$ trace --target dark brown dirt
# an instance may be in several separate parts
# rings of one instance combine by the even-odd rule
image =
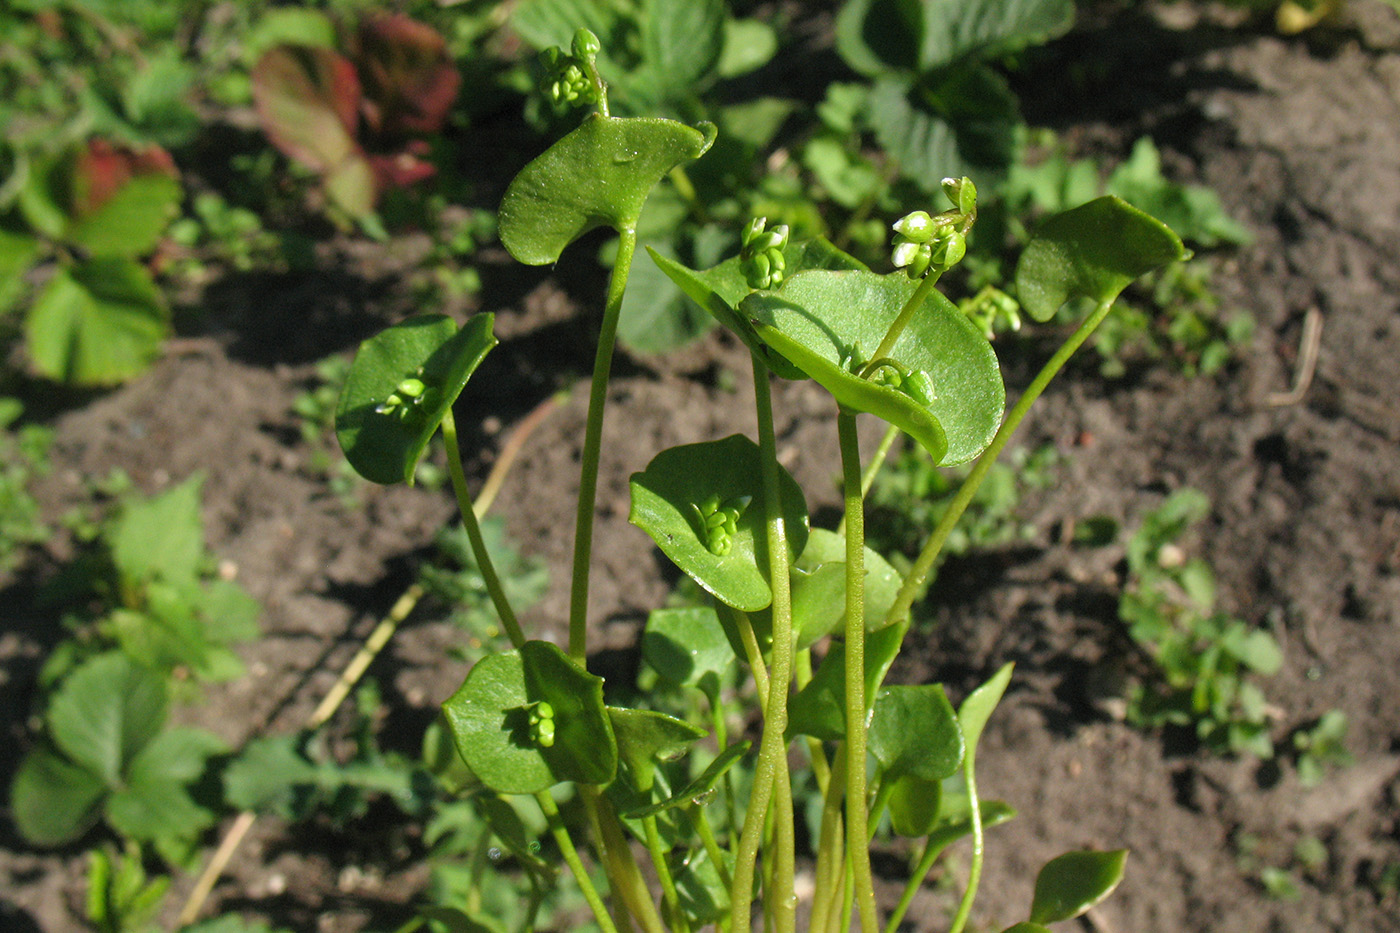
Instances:
[[[1109,64],[1084,101],[1027,100],[1028,115],[1096,148],[1121,154],[1138,134],[1153,133],[1177,178],[1211,185],[1258,240],[1226,261],[1216,282],[1225,303],[1255,316],[1258,335],[1239,365],[1217,378],[1190,380],[1159,368],[1113,383],[1082,369],[1050,391],[1021,441],[1053,444],[1067,456],[1057,487],[1031,497],[1032,546],[961,561],[946,600],[927,609],[937,626],[908,642],[895,674],[908,681],[945,680],[955,699],[1006,661],[1017,661],[1017,678],[983,741],[978,771],[983,793],[1013,803],[1021,816],[991,833],[975,929],[997,930],[1024,917],[1037,867],[1064,849],[1130,847],[1128,878],[1085,927],[1101,931],[1400,931],[1400,904],[1377,881],[1400,854],[1400,423],[1395,386],[1400,366],[1400,21],[1377,0],[1353,0],[1345,23],[1294,40],[1231,25],[1186,3],[1119,13],[1066,39],[1066,53]],[[410,563],[454,510],[445,492],[364,487],[362,509],[342,508],[310,469],[289,407],[321,355],[342,351],[408,309],[394,262],[350,250],[324,253],[319,274],[227,281],[206,296],[204,329],[135,383],[58,417],[53,474],[40,491],[50,516],[82,501],[84,480],[120,466],[148,493],[202,470],[208,540],[264,607],[264,637],[244,651],[251,672],[187,713],[231,742],[296,727],[410,578]],[[1190,485],[1211,497],[1212,519],[1188,544],[1216,567],[1225,609],[1273,631],[1285,648],[1285,669],[1266,684],[1280,735],[1333,707],[1346,712],[1356,764],[1309,791],[1283,771],[1182,748],[1105,716],[1092,689],[1128,649],[1115,612],[1122,548],[1085,551],[1061,543],[1076,519],[1107,513],[1130,527],[1171,490]],[[575,391],[528,441],[496,507],[522,549],[549,561],[554,587],[523,621],[534,636],[562,635],[577,453],[586,400],[573,381],[589,364],[591,315],[578,313],[569,263],[587,264],[583,246],[548,279],[487,257],[485,309],[497,311],[502,342],[459,405],[474,473],[484,476],[508,427],[560,385]],[[591,614],[601,664],[625,660],[648,610],[666,598],[675,576],[627,520],[627,477],[667,445],[753,431],[748,366],[740,347],[715,335],[667,359],[621,359],[606,428]],[[212,902],[299,929],[392,929],[424,880],[417,830],[387,818],[332,837],[260,822]],[[82,849],[43,853],[22,846],[7,823],[0,833],[0,928],[57,932],[81,928]],[[422,724],[466,670],[449,652],[464,636],[441,622],[410,623],[373,669],[401,721]],[[793,383],[778,389],[780,456],[807,490],[814,513],[835,506],[833,409],[814,387]],[[0,710],[11,747],[20,748],[36,664],[60,634],[28,605],[29,577],[0,593],[8,623],[0,634]],[[1304,834],[1323,840],[1329,860],[1300,880],[1298,901],[1272,900],[1239,861],[1247,838],[1270,864],[1285,865]],[[1315,307],[1323,322],[1317,373],[1297,404],[1270,404],[1294,380],[1303,317]],[[916,930],[939,930],[950,894],[929,886],[909,914]],[[410,749],[417,735],[385,738]]]

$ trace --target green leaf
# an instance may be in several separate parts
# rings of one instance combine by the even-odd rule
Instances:
[[[11,788],[11,812],[20,833],[30,843],[45,846],[56,846],[78,838],[96,822],[107,789],[102,779],[86,768],[71,762],[42,744],[30,751],[20,763]]]
[[[971,835],[973,831],[966,794],[956,794],[949,791],[949,782],[945,782],[942,797],[942,806],[936,825],[928,837],[928,845],[935,849],[944,848],[960,839]],[[982,826],[986,829],[1008,821],[1016,816],[1016,811],[1004,802],[995,800],[979,800],[979,808]]]
[[[845,700],[844,643],[834,641],[810,682],[795,695],[790,703],[788,737],[803,734],[825,741],[838,741],[845,737]],[[882,682],[900,647],[908,625],[907,621],[878,630],[866,638],[864,660],[865,683],[868,709],[874,704],[878,685]]]
[[[111,826],[123,835],[139,841],[188,840],[214,824],[215,816],[210,810],[195,803],[181,782],[161,779],[127,785],[114,791],[105,803],[104,813]]]
[[[40,242],[35,237],[0,227],[0,315],[4,315],[16,304],[26,287],[25,274],[39,254]]]
[[[978,742],[988,720],[1001,699],[1010,681],[1015,663],[1008,663],[965,698],[958,711],[958,718],[965,745],[965,758],[973,758]]]
[[[735,661],[735,656],[714,609],[710,607],[656,609],[649,615],[642,641],[642,653],[648,664],[663,678],[676,685],[700,686],[708,681],[716,691]]]
[[[210,732],[190,727],[173,727],[160,733],[138,753],[127,770],[126,779],[129,785],[166,781],[182,784],[192,783],[204,773],[209,758],[229,753],[230,749],[224,741]]]
[[[655,91],[665,98],[694,92],[694,85],[712,71],[719,60],[725,39],[724,25],[726,16],[724,0],[646,0],[640,17],[643,58],[652,80]]]
[[[251,68],[265,52],[278,45],[291,45],[332,48],[336,45],[335,27],[328,16],[319,10],[300,7],[285,7],[267,10],[240,41],[243,65]]]
[[[1166,263],[1190,257],[1178,236],[1162,223],[1116,197],[1106,196],[1052,217],[1039,228],[1021,256],[1016,269],[1017,294],[1023,308],[1037,321],[1047,321],[1071,298],[1086,298],[1098,304],[1110,302],[1135,278]]]
[[[442,926],[450,933],[501,933],[500,926],[475,919],[459,908],[445,906],[427,905],[416,908],[419,916]]]
[[[481,313],[473,316],[461,330],[450,317],[437,314],[415,315],[362,342],[342,390],[336,416],[336,435],[349,462],[361,476],[379,484],[412,483],[415,469],[429,441],[481,361],[497,342],[492,332],[493,314]],[[392,406],[389,396],[397,394],[404,379],[420,379],[426,389],[416,402],[404,396],[402,406]]]
[[[926,70],[947,65],[972,54],[986,58],[1005,55],[1030,45],[1044,43],[1067,32],[1074,23],[1075,9],[1073,0],[961,0],[957,4],[923,2],[924,24],[920,54],[920,67]]]
[[[926,781],[911,774],[906,774],[892,780],[893,784],[888,800],[891,829],[898,835],[912,838],[926,836],[936,826],[942,801],[942,781]]]
[[[733,435],[722,440],[674,447],[657,454],[644,471],[631,475],[631,507],[628,520],[648,534],[663,552],[681,569],[722,602],[751,613],[770,604],[772,596],[767,579],[765,507],[759,447],[744,435]],[[749,503],[739,516],[727,553],[714,553],[706,541],[696,509],[714,495],[723,503],[748,497]],[[800,488],[787,471],[780,467],[780,491],[789,547],[795,557],[806,544],[809,525],[805,501]]]
[[[719,77],[727,79],[750,73],[768,63],[777,53],[779,46],[777,33],[770,24],[754,19],[726,19],[724,25],[723,48],[715,68]]]
[[[693,270],[650,248],[652,259],[691,300],[706,310],[762,358],[775,374],[788,379],[806,378],[804,373],[773,351],[759,339],[746,316],[737,309],[743,299],[752,292],[740,267],[739,257],[735,256],[707,270]],[[822,237],[798,243],[789,243],[783,251],[788,276],[810,269],[827,269],[864,270],[865,266],[853,257],[839,250]]]
[[[1050,929],[1044,925],[1027,921],[1024,921],[1007,928],[1002,933],[1053,933]]]
[[[629,348],[644,354],[664,353],[682,347],[708,332],[714,324],[713,317],[693,305],[655,263],[637,263],[632,266],[618,324],[618,338]],[[669,245],[659,242],[656,248],[647,244],[647,250],[653,254],[671,252]]]
[[[658,762],[672,760],[685,754],[694,743],[707,734],[705,730],[658,711],[609,707],[607,709],[617,743],[619,759],[628,767],[634,784],[639,790],[648,791],[653,786],[655,766]]]
[[[72,224],[65,233],[65,239],[96,257],[133,259],[150,252],[155,248],[169,223],[177,216],[182,192],[178,181],[162,172],[133,176],[124,184],[96,211]]]
[[[1122,880],[1127,849],[1106,852],[1092,851],[1070,852],[1053,859],[1043,867],[1038,875],[1029,920],[1034,923],[1053,923],[1077,917],[1108,896]]]
[[[145,500],[127,500],[105,537],[115,566],[125,585],[138,588],[156,579],[177,585],[194,585],[205,558],[204,535],[200,511],[200,491],[204,476],[196,474],[177,486]]]
[[[26,323],[29,353],[40,373],[47,378],[91,386],[116,384],[141,373],[158,357],[162,342],[169,332],[168,312],[163,298],[143,266],[126,259],[94,259],[71,268],[59,268],[31,306]]]
[[[729,746],[714,759],[701,775],[665,800],[637,809],[628,810],[620,815],[629,818],[642,818],[681,806],[703,805],[713,793],[723,775],[747,753],[752,744],[747,740]]]
[[[553,644],[531,640],[520,649],[485,657],[472,668],[460,689],[444,704],[444,711],[460,754],[486,787],[504,794],[530,794],[540,792],[562,781],[605,785],[615,774],[618,758],[616,741],[602,699],[602,679],[586,672]],[[552,745],[545,745],[532,734],[529,718],[542,702],[550,705],[555,732]]]
[[[741,303],[741,310],[750,317],[760,338],[822,385],[847,409],[875,414],[912,435],[938,464],[951,465],[974,458],[990,442],[1001,420],[1006,395],[994,351],[977,327],[936,289],[913,316],[889,355],[910,371],[924,371],[932,381],[935,398],[927,407],[900,390],[854,375],[847,357],[873,352],[918,285],[901,275],[883,276],[867,272],[805,271],[790,277],[778,292],[755,292]]]
[[[136,665],[119,653],[109,652],[88,660],[66,678],[53,698],[47,716],[49,731],[58,747],[74,761],[90,770],[111,788],[119,785],[132,759],[161,731],[167,715],[168,701],[165,681],[161,676]]]
[[[813,529],[806,545],[795,565],[791,581],[793,622],[799,649],[806,648],[821,638],[844,629],[846,598],[845,538],[827,529]],[[903,582],[902,576],[878,553],[866,546],[864,550],[865,578],[864,582],[866,630],[872,631],[882,626]]]
[[[286,816],[291,816],[291,798],[296,787],[315,784],[318,768],[300,753],[296,735],[280,735],[256,738],[250,741],[225,769],[222,776],[225,800],[233,807],[256,812],[276,812]]]
[[[930,782],[940,780],[954,774],[964,761],[964,739],[956,716],[941,685],[897,686],[882,687],[877,696],[868,735],[869,750],[882,767],[886,779],[896,779],[908,775]]]
[[[508,187],[498,215],[500,241],[516,260],[533,266],[554,263],[567,245],[594,228],[608,225],[620,231],[634,229],[649,191],[673,166],[699,158],[713,142],[715,129],[710,123],[695,129],[679,122],[655,118],[609,118],[595,112],[578,127],[522,169]]]

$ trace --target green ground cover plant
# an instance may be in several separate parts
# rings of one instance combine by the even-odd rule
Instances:
[[[716,144],[716,126],[612,114],[596,35],[580,28],[567,46],[545,54],[550,98],[591,109],[579,124],[515,176],[498,211],[501,243],[524,264],[551,265],[580,236],[601,225],[619,234],[603,312],[582,449],[567,646],[527,638],[486,545],[459,455],[453,403],[495,343],[491,314],[477,314],[462,327],[441,314],[412,316],[362,344],[341,396],[336,429],[351,465],[373,482],[410,482],[429,439],[441,429],[466,535],[511,648],[480,658],[443,710],[458,755],[443,754],[440,769],[470,800],[495,801],[486,822],[508,850],[522,811],[538,814],[601,929],[686,930],[711,923],[747,930],[758,902],[766,929],[790,931],[796,926],[794,801],[788,754],[802,748],[822,800],[811,930],[845,929],[854,914],[864,930],[894,929],[923,878],[949,843],[972,836],[970,876],[950,929],[963,930],[976,892],[985,828],[1012,815],[1008,805],[979,799],[975,774],[976,742],[1012,676],[1009,665],[954,707],[940,686],[885,686],[882,682],[909,625],[909,614],[956,523],[1033,402],[1136,276],[1187,256],[1180,239],[1160,222],[1110,196],[1092,201],[1043,223],[1019,260],[1014,291],[1025,314],[1043,322],[1075,300],[1087,315],[1008,412],[995,354],[980,327],[934,287],[961,258],[977,215],[977,190],[968,178],[945,178],[940,193],[952,207],[909,213],[895,223],[894,271],[881,275],[820,238],[797,242],[786,226],[755,219],[739,234],[739,255],[700,270],[651,251],[662,272],[752,350],[758,439],[738,435],[664,450],[631,479],[631,521],[711,599],[706,606],[654,615],[648,625],[646,655],[660,681],[698,685],[714,706],[722,666],[746,666],[760,724],[757,744],[698,724],[644,704],[624,707],[605,703],[603,680],[588,671],[588,588],[594,549],[592,530],[609,371],[647,197],[654,186]],[[859,414],[874,414],[909,435],[937,464],[974,463],[961,488],[904,575],[867,549],[864,532],[866,473],[855,439]],[[776,459],[770,381],[773,377],[815,380],[837,404],[845,510],[842,532],[810,527],[802,490]],[[1070,852],[1044,866],[1021,933],[1074,917],[1113,890],[1127,852]],[[925,841],[903,902],[882,922],[871,881],[868,841],[887,813],[896,832]],[[490,915],[456,906],[432,915],[469,929],[494,928]],[[574,839],[581,822],[606,885],[598,885]],[[659,890],[649,891],[628,837],[644,849]]]

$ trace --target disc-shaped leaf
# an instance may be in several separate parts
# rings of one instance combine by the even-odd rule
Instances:
[[[610,718],[617,743],[619,758],[629,768],[634,785],[641,791],[648,791],[653,786],[656,763],[681,757],[694,743],[707,734],[704,730],[684,721],[658,711],[608,707],[607,711]]]
[[[57,270],[30,308],[26,325],[29,352],[37,368],[44,377],[80,385],[111,385],[141,374],[158,356],[162,342],[169,332],[168,311],[164,300],[144,266],[126,259],[104,258]]]
[[[825,529],[813,529],[806,546],[796,563],[791,582],[793,623],[799,649],[807,647],[822,638],[844,628],[846,599],[845,537]],[[864,589],[866,630],[871,631],[882,626],[903,582],[902,576],[878,553],[867,547],[864,551]]]
[[[533,266],[554,263],[566,246],[585,233],[600,226],[633,230],[650,189],[675,166],[700,157],[713,142],[715,130],[711,123],[695,128],[670,120],[655,118],[609,118],[596,113],[522,169],[507,189],[498,214],[500,239],[516,260]]]
[[[653,610],[649,615],[642,641],[643,655],[651,667],[662,677],[673,684],[700,686],[708,677],[716,691],[724,675],[735,661],[735,656],[714,609],[709,606]]]
[[[712,315],[762,358],[776,375],[789,379],[806,378],[805,374],[760,340],[746,316],[738,310],[740,302],[752,292],[740,267],[739,257],[735,256],[707,270],[691,269],[656,251],[648,249],[654,261],[689,298]],[[787,277],[808,269],[849,270],[865,270],[865,265],[819,237],[786,245],[783,251]]]
[[[757,444],[741,434],[720,440],[676,447],[660,452],[643,471],[632,475],[630,521],[646,532],[675,564],[721,601],[743,611],[756,611],[771,603],[766,556],[766,529],[761,460]],[[789,547],[794,557],[806,545],[809,525],[806,504],[801,489],[786,470],[779,467],[780,496]],[[723,550],[712,547],[697,510],[714,496],[721,504],[748,499]]]
[[[870,752],[880,764],[887,780],[909,775],[928,781],[940,780],[954,774],[963,762],[964,748],[963,736],[953,709],[940,685],[896,685],[881,689],[876,699],[868,739]]]
[[[1037,321],[1048,321],[1067,300],[1080,297],[1101,304],[1112,301],[1133,279],[1164,264],[1188,258],[1190,254],[1176,234],[1159,221],[1115,196],[1104,196],[1050,218],[1039,228],[1019,259],[1016,271],[1017,294],[1023,308]]]
[[[337,437],[349,463],[365,478],[381,484],[412,483],[415,469],[431,437],[481,361],[497,342],[492,332],[493,314],[475,314],[461,330],[450,317],[438,314],[413,316],[362,342],[342,390],[336,417]],[[401,390],[405,379],[422,382],[422,394],[415,398]]]
[[[532,640],[519,649],[488,656],[477,663],[443,709],[460,754],[486,787],[504,794],[535,794],[563,781],[605,785],[615,775],[618,758],[616,741],[602,698],[602,679],[585,671],[554,645]],[[553,725],[552,739],[543,741],[530,721],[532,714],[537,716],[547,703]]]
[[[1112,851],[1077,851],[1064,854],[1048,862],[1038,873],[1029,920],[1034,923],[1052,923],[1071,919],[1080,915],[1108,896],[1122,880],[1127,852],[1126,848]]]
[[[839,741],[846,735],[845,704],[844,643],[834,642],[809,683],[794,696],[790,704],[788,735],[808,735],[823,741]],[[907,621],[884,628],[869,635],[865,642],[864,668],[867,703],[867,726],[877,687],[883,680],[899,649],[908,626]]]
[[[935,290],[914,314],[889,355],[910,372],[923,371],[931,380],[934,398],[928,405],[899,390],[858,376],[852,370],[879,346],[887,330],[916,290],[916,284],[903,276],[854,271],[808,271],[792,276],[778,292],[755,293],[744,299],[740,309],[751,319],[760,338],[829,390],[846,409],[873,413],[912,435],[939,464],[955,464],[974,458],[989,443],[1001,421],[1006,395],[994,351],[976,326],[946,298]]]

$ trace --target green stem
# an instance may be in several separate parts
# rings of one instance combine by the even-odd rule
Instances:
[[[846,837],[863,933],[878,933],[879,929],[868,848],[862,844],[867,834],[866,709],[864,666],[865,621],[864,616],[864,529],[860,458],[855,414],[842,409],[837,418],[843,476],[846,529],[846,626],[845,630],[846,748]]]
[[[980,802],[975,781],[975,756],[969,755],[964,764],[964,772],[968,797],[970,818],[972,829],[972,856],[967,886],[952,924],[949,933],[961,933],[968,919],[980,880],[984,855],[984,837],[980,809]]]
[[[941,272],[930,271],[921,281],[919,285],[891,324],[877,349],[867,362],[860,373],[861,378],[868,378],[874,368],[874,364],[883,359],[889,358],[895,345],[913,316],[933,290],[941,276]]]
[[[577,506],[575,543],[573,557],[569,623],[569,655],[581,663],[586,662],[587,614],[594,513],[601,449],[601,440],[608,384],[620,311],[637,239],[635,229],[620,230],[618,252],[610,280],[593,370],[583,448],[581,453],[580,484]]]
[[[654,814],[643,818],[646,846],[662,890],[663,899],[677,933],[689,933],[689,926],[686,918],[680,909],[678,896],[673,876],[667,863],[665,848],[660,836],[657,819]]]
[[[483,538],[479,521],[468,490],[460,452],[453,414],[449,407],[441,423],[448,460],[450,478],[473,553],[490,597],[505,630],[513,646],[518,649],[526,642],[517,618],[510,605]]]
[[[863,470],[861,481],[861,490],[863,499],[869,492],[875,479],[886,460],[894,442],[900,434],[900,429],[896,426],[891,424],[887,428],[871,460]],[[836,530],[838,534],[845,535],[845,520],[843,516]]]
[[[769,371],[756,353],[752,357],[767,533],[767,557],[772,600],[772,652],[763,728],[750,799],[738,845],[731,894],[731,932],[744,933],[750,929],[754,871],[770,801],[777,797],[775,842],[777,847],[774,875],[778,889],[765,892],[765,901],[773,909],[775,933],[793,933],[796,925],[794,835],[790,780],[787,770],[787,704],[794,663],[788,545],[781,500]]]
[[[616,904],[638,920],[644,933],[666,933],[666,929],[639,869],[618,817],[607,799],[596,786],[579,785],[579,793],[598,841],[598,847]]]
[[[1045,364],[1010,410],[987,449],[982,453],[965,479],[909,571],[886,617],[887,622],[908,617],[913,601],[926,582],[951,532],[973,498],[993,464],[1023,420],[1031,407],[1059,371],[1110,311],[1113,303],[1109,301],[1099,305]]]
[[[913,900],[938,857],[946,849],[946,844],[934,844],[933,837],[929,836],[919,861],[909,877],[899,902],[887,921],[885,933],[897,933],[905,915]]]
[[[567,830],[552,797],[546,791],[534,795],[547,820],[548,827],[603,933],[619,933],[607,908],[588,874]]]
[[[726,888],[732,886],[732,878],[726,865],[720,848],[703,806],[696,805],[690,812],[692,823],[708,856],[711,860],[722,883]]]
[[[810,931],[825,931],[830,924],[830,916],[838,900],[831,895],[843,887],[843,871],[845,860],[842,830],[841,791],[844,787],[845,757],[837,753],[831,769],[830,778],[825,794],[819,833],[818,854],[814,877],[814,899],[809,926]]]

